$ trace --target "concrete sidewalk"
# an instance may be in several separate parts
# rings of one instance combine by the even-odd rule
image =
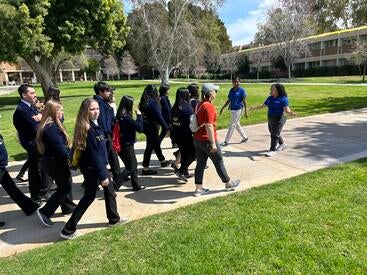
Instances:
[[[245,130],[249,137],[249,144],[239,144],[234,142],[241,140],[236,134],[232,137],[233,143],[223,149],[226,168],[232,178],[240,178],[242,182],[238,192],[257,186],[263,185],[325,167],[344,162],[350,161],[367,156],[367,108],[358,110],[288,120],[283,133],[289,147],[272,158],[266,158],[263,154],[268,150],[270,140],[266,124],[247,126]],[[199,198],[193,197],[194,183],[192,177],[187,184],[181,184],[173,174],[171,168],[160,168],[157,176],[140,178],[141,184],[148,185],[148,189],[133,193],[126,187],[122,187],[118,193],[118,207],[120,215],[125,215],[134,220],[151,215],[227,194],[212,164],[208,162],[210,168],[205,171],[204,185],[212,190],[210,194]],[[59,233],[69,216],[62,217],[59,209],[53,219],[55,225],[51,228],[46,228],[41,225],[35,214],[27,218],[10,199],[0,186],[0,221],[6,221],[6,226],[0,229],[0,256],[6,256],[26,250],[60,241]],[[104,208],[103,193],[99,192],[96,200],[85,214],[78,226],[78,232],[83,233],[105,228],[107,221]],[[80,186],[83,178],[79,175],[74,175],[74,181],[73,192],[76,199],[80,199],[83,191]],[[139,164],[141,164],[145,143],[141,142],[136,145]],[[14,178],[22,163],[15,162],[10,165],[9,170]],[[167,159],[172,158],[173,149],[164,149],[164,153]],[[25,192],[29,191],[26,183],[20,183],[18,186]],[[227,130],[221,130],[218,135],[221,142]],[[151,166],[158,166],[158,162],[155,157]],[[170,141],[166,139],[163,147],[169,147]],[[194,169],[195,163],[190,167]]]

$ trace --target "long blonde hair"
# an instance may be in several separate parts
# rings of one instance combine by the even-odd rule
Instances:
[[[74,131],[73,148],[76,150],[85,150],[86,146],[87,133],[90,127],[89,116],[89,110],[90,106],[93,102],[97,102],[93,99],[87,98],[82,101],[77,117]]]
[[[57,111],[61,109],[62,107],[61,103],[56,101],[50,100],[45,105],[44,109],[42,113],[42,118],[39,124],[36,136],[36,140],[38,151],[42,154],[43,154],[45,150],[45,146],[43,142],[43,139],[44,129],[48,124],[52,123],[56,123],[56,124],[59,128],[65,137],[67,142],[66,146],[70,148],[71,146],[71,142],[66,130],[63,124],[58,117],[57,112]]]

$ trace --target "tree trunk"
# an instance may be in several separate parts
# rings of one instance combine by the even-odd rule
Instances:
[[[257,71],[257,80],[259,80],[259,73],[260,73],[258,68]]]
[[[291,77],[291,65],[288,65],[288,78],[290,81]]]
[[[128,76],[128,80],[131,80],[131,77],[129,73]]]
[[[363,77],[362,82],[364,83],[365,82],[365,78],[366,72],[367,63],[364,63],[363,73]]]
[[[168,67],[162,70],[160,70],[161,84],[165,84],[169,82],[169,69]]]
[[[43,95],[46,97],[47,92],[50,87],[54,84],[51,77],[52,73],[50,68],[49,70],[46,65],[41,64],[38,62],[32,57],[26,57],[28,58],[23,58],[33,70],[37,78],[37,79],[41,84],[43,92]]]

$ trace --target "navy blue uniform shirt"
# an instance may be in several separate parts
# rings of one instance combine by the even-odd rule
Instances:
[[[135,120],[133,119],[131,114],[127,113],[119,119],[120,130],[121,144],[124,146],[132,145],[136,143],[136,132],[142,132],[143,130],[143,120],[141,115],[137,115],[137,119]]]
[[[178,113],[172,112],[172,136],[177,137],[192,137],[192,133],[189,127],[190,121],[190,117],[193,113],[192,109],[191,104],[187,103],[183,103],[179,108],[179,109]]]
[[[104,100],[101,96],[95,94],[94,99],[98,102],[99,106],[100,112],[98,119],[98,123],[104,132],[106,136],[111,134],[115,120],[115,117],[113,109],[108,103],[108,102]]]
[[[93,170],[97,174],[99,181],[105,180],[108,176],[108,172],[106,167],[108,163],[107,156],[106,140],[104,132],[101,127],[95,124],[94,122],[90,121],[90,129],[88,130],[86,144],[86,149],[83,151],[81,153],[79,164],[81,171],[89,170]]]
[[[35,121],[32,117],[38,114],[37,110],[32,104],[30,108],[24,101],[20,101],[13,115],[13,124],[17,130],[19,137],[20,142],[23,147],[29,151],[30,147],[35,147],[35,141],[37,129],[39,123]]]
[[[157,124],[161,126],[163,130],[167,131],[170,129],[169,128],[162,115],[161,108],[161,107],[157,101],[155,99],[151,98],[152,99],[149,99],[147,108],[144,111],[143,115],[144,121],[149,122],[147,123]]]
[[[170,102],[168,96],[162,96],[160,101],[161,105],[162,115],[167,125],[170,125],[171,123],[171,109],[172,107]]]
[[[67,147],[67,141],[65,136],[61,130],[55,122],[47,124],[44,128],[42,140],[44,144],[45,148],[44,156],[47,157],[51,158],[52,157],[60,159],[67,159],[69,151]]]

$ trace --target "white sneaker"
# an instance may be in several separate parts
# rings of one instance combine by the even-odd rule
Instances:
[[[75,239],[80,236],[79,234],[75,232],[71,234],[65,234],[62,232],[60,232],[60,237],[66,240],[71,240]]]
[[[121,216],[119,221],[115,223],[111,224],[112,223],[108,223],[108,226],[111,227],[125,223],[129,221],[128,217],[122,216]]]
[[[287,148],[287,144],[284,143],[280,145],[276,148],[276,151],[282,151],[286,149]]]
[[[203,189],[197,190],[195,191],[194,196],[197,197],[204,195],[208,193],[209,193],[209,189],[201,188]]]
[[[235,188],[239,186],[240,182],[240,180],[238,179],[234,180],[232,180],[229,182],[225,184],[226,191],[231,191],[235,190]]]
[[[266,155],[264,156],[271,157],[273,156],[276,155],[276,151],[270,151],[264,154]]]

